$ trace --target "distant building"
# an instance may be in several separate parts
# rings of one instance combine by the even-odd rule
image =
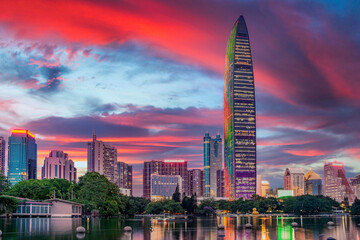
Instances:
[[[224,171],[222,168],[221,170],[217,170],[217,193],[216,197],[221,198],[225,197],[225,186]]]
[[[277,197],[279,198],[286,197],[290,197],[295,196],[294,194],[294,190],[290,190],[278,189],[277,192]]]
[[[216,138],[211,138],[209,134],[210,133],[206,133],[204,137],[204,159],[205,181],[205,197],[216,197],[217,193],[217,171],[222,169],[223,164],[222,163],[222,140],[219,134],[216,135]]]
[[[183,192],[183,188],[182,183],[183,183],[182,178],[180,175],[167,175],[151,174],[151,200],[156,200],[164,198],[166,198],[170,199],[175,191],[177,186],[179,187],[179,193]]]
[[[354,178],[350,178],[350,182],[354,190],[354,192],[357,198],[360,199],[360,174],[357,174]]]
[[[117,149],[114,147],[106,144],[101,141],[96,139],[96,135],[93,133],[93,142],[88,142],[87,147],[87,172],[97,172],[107,177],[111,182],[115,183],[116,176],[115,175],[115,165],[117,161]]]
[[[116,183],[120,189],[122,189],[124,195],[127,195],[132,196],[132,166],[127,164],[123,162],[117,162],[116,167]],[[125,190],[123,189],[129,189],[129,193]]]
[[[305,194],[304,193],[305,188],[304,185],[304,173],[302,169],[300,168],[286,168],[284,176],[284,189],[287,190],[293,190],[294,192],[294,196],[297,196]]]
[[[6,175],[5,168],[5,156],[6,146],[6,142],[4,138],[5,137],[0,136],[0,174],[5,175]]]
[[[189,191],[189,196],[191,195],[195,195],[195,193],[197,197],[201,197],[204,196],[205,188],[205,171],[201,169],[191,169],[193,170],[188,170],[188,184],[189,188],[188,193]]]
[[[132,190],[127,188],[119,188],[120,193],[126,196],[132,196]]]
[[[35,136],[27,130],[23,129],[15,129],[11,131],[11,135],[8,142],[8,178],[11,184],[13,185],[22,180],[35,179],[37,178],[37,145],[35,140]]]
[[[305,193],[311,195],[321,195],[322,193],[322,180],[320,176],[312,170],[311,169],[304,175],[305,185]]]
[[[270,189],[270,185],[269,181],[263,180],[261,182],[261,195],[259,196],[264,197],[266,197],[269,189]]]
[[[256,195],[261,196],[261,189],[262,175],[258,174],[257,173],[256,180]]]
[[[42,179],[50,179],[59,178],[66,179],[70,181],[76,181],[77,179],[77,170],[74,166],[74,162],[70,159],[68,159],[68,154],[61,151],[52,150],[49,154],[49,157],[45,157],[44,164],[42,168]]]
[[[151,183],[151,174],[155,173],[161,175],[180,175],[182,179],[182,190],[181,194],[186,193],[184,194],[189,195],[188,178],[187,161],[183,160],[169,160],[157,161],[153,160],[151,161],[144,162],[143,177],[143,197],[149,199],[150,199],[151,195],[151,189],[150,191]]]
[[[341,202],[347,199],[351,205],[355,199],[355,195],[354,190],[349,181],[346,177],[344,166],[344,164],[340,162],[335,161],[333,162],[324,162],[324,190],[323,195],[330,197],[334,199],[339,202]]]

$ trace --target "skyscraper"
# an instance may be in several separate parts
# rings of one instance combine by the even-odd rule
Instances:
[[[333,162],[324,162],[324,191],[323,195],[330,197],[334,199],[339,202],[341,202],[347,199],[351,205],[355,199],[355,195],[354,190],[349,181],[346,177],[344,166],[344,164],[340,162],[335,161]]]
[[[309,171],[305,173],[304,177],[305,181],[305,193],[311,195],[321,195],[322,193],[322,180],[320,176],[312,170],[310,169]]]
[[[70,159],[68,159],[68,154],[61,151],[52,150],[49,154],[49,157],[45,157],[44,164],[42,168],[42,179],[50,179],[59,178],[66,179],[70,181],[76,181],[77,179],[77,170],[74,166],[74,162]]]
[[[5,175],[6,175],[5,172],[5,158],[6,144],[6,140],[5,142],[4,137],[0,136],[0,174]]]
[[[211,138],[209,134],[210,133],[206,133],[204,137],[204,159],[205,181],[205,197],[217,197],[217,175],[216,175],[218,170],[222,170],[222,140],[219,134],[216,135],[216,138]]]
[[[35,179],[37,178],[37,145],[35,140],[35,136],[27,130],[23,129],[15,129],[11,131],[11,135],[8,142],[8,177],[11,184],[13,185],[22,180]]]
[[[193,170],[188,170],[188,179],[189,191],[188,189],[189,196],[192,195],[196,194],[197,197],[202,197],[204,196],[205,186],[205,171],[200,169],[191,169]]]
[[[253,72],[253,67],[248,30],[243,16],[240,16],[235,23],[231,32],[227,47],[227,51],[225,59],[224,90],[224,98],[223,102],[224,112],[224,129],[225,181],[225,196],[234,199],[243,198],[248,199],[254,194],[256,194],[256,122],[255,99],[255,90]]]
[[[304,175],[304,173],[302,169],[300,168],[286,168],[284,175],[284,189],[287,190],[293,190],[294,192],[294,196],[296,196],[303,195],[305,190]]]
[[[116,170],[116,183],[120,189],[130,189],[130,194],[132,197],[132,166],[127,164],[123,162],[117,162],[115,172]]]
[[[106,144],[101,141],[96,139],[96,135],[93,133],[93,141],[87,143],[87,172],[97,172],[107,177],[111,182],[115,183],[116,176],[115,175],[115,167],[117,160],[117,149],[114,147]]]
[[[155,173],[160,175],[161,174],[163,173],[164,165],[163,161],[158,161],[152,160],[150,161],[146,161],[144,162],[143,175],[143,197],[149,199],[151,198],[151,174]]]
[[[225,193],[225,192],[224,188],[225,190],[224,177],[224,170],[222,170],[224,169],[218,170],[216,174],[217,182],[217,193],[216,197],[220,197],[220,198],[224,197]]]

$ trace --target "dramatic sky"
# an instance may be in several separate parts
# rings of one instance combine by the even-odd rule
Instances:
[[[86,170],[86,142],[91,139],[92,129],[97,133],[98,138],[117,147],[119,160],[134,165],[134,188],[136,196],[142,194],[142,164],[143,160],[188,159],[190,168],[203,168],[202,137],[207,130],[212,135],[223,132],[223,113],[222,108],[223,74],[226,45],[233,23],[240,15],[244,15],[249,31],[253,56],[256,92],[258,140],[258,171],[275,187],[281,187],[284,170],[289,166],[311,168],[322,174],[323,161],[336,159],[345,162],[348,177],[360,172],[360,24],[358,1],[297,1],[238,1],[184,0],[180,1],[116,0],[89,1],[1,0],[0,8],[0,135],[8,138],[11,128],[27,128],[36,135],[38,146],[38,167],[42,166],[44,158],[52,149],[64,150],[74,161],[81,176]]]

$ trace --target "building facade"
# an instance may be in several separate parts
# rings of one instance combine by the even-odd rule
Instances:
[[[354,178],[350,178],[350,182],[354,190],[354,192],[357,198],[360,199],[360,174],[357,174]]]
[[[183,183],[182,178],[180,175],[167,175],[151,174],[151,185],[150,189],[151,193],[151,200],[157,200],[165,198],[171,199],[176,189],[176,187],[179,187],[179,191],[180,193],[184,191],[182,184]]]
[[[224,170],[222,169],[220,170],[218,170],[217,173],[216,177],[217,179],[217,192],[216,197],[221,198],[225,197],[225,193]]]
[[[191,169],[193,170],[188,170],[188,181],[189,191],[188,189],[189,196],[197,194],[195,195],[199,197],[200,197],[204,196],[205,188],[205,171],[200,169]]]
[[[261,192],[260,196],[263,197],[267,197],[267,194],[270,188],[270,184],[269,181],[263,180],[261,182]]]
[[[204,148],[204,159],[205,181],[205,197],[216,197],[217,193],[217,180],[216,175],[218,170],[221,170],[223,165],[222,162],[222,139],[218,133],[215,138],[211,138],[210,133],[206,133],[203,140]]]
[[[27,130],[21,129],[15,129],[11,131],[11,135],[8,141],[8,178],[11,184],[13,185],[23,180],[33,179],[37,179],[37,145],[35,140],[35,136]]]
[[[320,176],[312,170],[310,169],[309,171],[305,173],[304,177],[305,183],[305,193],[309,195],[322,195],[322,180]]]
[[[116,174],[115,167],[117,160],[117,150],[115,147],[108,145],[101,141],[96,139],[96,135],[93,133],[93,141],[87,143],[87,172],[97,172],[107,177],[111,182],[115,183],[116,178]]]
[[[284,190],[293,190],[294,194],[294,196],[297,196],[304,195],[305,189],[304,177],[304,173],[302,169],[300,168],[286,168],[284,175]]]
[[[6,142],[4,138],[5,137],[0,136],[0,174],[5,175],[6,175],[5,168],[5,156],[6,146]]]
[[[49,153],[49,157],[45,157],[44,164],[42,168],[42,179],[49,179],[60,178],[65,179],[69,181],[77,181],[77,170],[74,166],[74,162],[70,159],[68,159],[68,154],[61,151],[53,150]]]
[[[117,178],[116,183],[121,190],[120,190],[125,192],[124,188],[125,189],[129,189],[129,195],[127,192],[123,195],[128,195],[132,196],[132,166],[127,164],[123,162],[117,162],[116,167],[116,176]]]
[[[256,121],[255,98],[255,91],[253,71],[253,67],[248,30],[243,16],[240,16],[234,25],[228,42],[225,60],[224,89],[224,137],[225,181],[225,196],[234,199],[242,198],[249,199],[252,195],[256,194]]]
[[[143,172],[143,197],[149,199],[151,198],[151,174],[157,174],[162,175],[164,170],[164,165],[163,161],[160,161],[153,160],[149,161],[145,161],[144,163]]]
[[[330,197],[336,200],[336,201],[341,202],[347,199],[351,205],[355,199],[355,195],[354,190],[349,181],[346,177],[344,166],[344,164],[340,162],[335,161],[333,162],[324,162],[324,190],[323,195]]]

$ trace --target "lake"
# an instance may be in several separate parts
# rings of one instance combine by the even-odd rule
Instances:
[[[356,227],[360,222],[360,218],[347,216],[331,217],[259,217],[217,218],[196,218],[193,222],[173,223],[156,223],[147,217],[128,219],[121,219],[117,218],[105,219],[99,218],[83,219],[75,218],[71,219],[41,218],[24,218],[0,219],[0,228],[3,232],[3,239],[87,239],[98,239],[102,240],[113,239],[132,239],[139,240],[143,239],[147,240],[154,239],[203,239],[207,240],[218,239],[264,240],[283,239],[326,239],[331,236],[339,240],[360,240],[360,227]],[[76,234],[75,230],[77,226],[84,226],[87,230],[85,236]],[[126,226],[130,226],[134,229],[132,233],[124,233],[122,229]],[[217,230],[217,226],[220,221],[225,225],[225,230]],[[297,229],[293,229],[290,224],[294,221],[300,225]],[[254,225],[252,229],[245,229],[245,224],[249,222]],[[333,221],[336,225],[332,227],[326,226],[328,221]],[[149,230],[151,226],[153,231]]]

